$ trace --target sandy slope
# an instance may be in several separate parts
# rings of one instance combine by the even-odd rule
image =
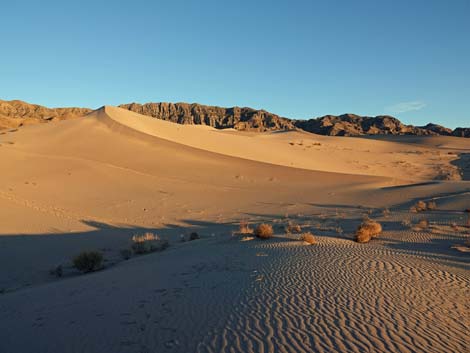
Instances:
[[[432,179],[453,175],[470,146],[461,138],[378,141],[374,139],[325,137],[298,132],[255,134],[216,130],[199,126],[180,126],[107,106],[83,119],[27,127],[0,136],[0,287],[5,293],[0,296],[0,351],[11,352],[167,352],[444,352],[463,352],[468,344],[468,318],[469,256],[449,248],[464,241],[465,227],[456,231],[451,223],[463,224],[470,197],[470,181],[437,181]],[[133,233],[149,229],[171,240],[168,251],[121,261],[118,250],[127,246]],[[274,222],[280,240],[242,242],[230,235],[239,219]],[[67,265],[74,254],[86,249],[102,249],[108,269],[82,277]],[[352,232],[365,214],[382,220],[386,230],[381,239],[365,246],[351,241]],[[282,238],[286,216],[318,235],[319,245],[309,246]],[[417,199],[435,197],[440,209],[424,214],[411,214],[408,207]],[[416,231],[401,222],[416,222],[423,216],[431,221],[432,228]],[[189,243],[179,243],[179,236],[196,229],[204,239]],[[64,263],[66,277],[58,280],[48,274],[49,268]],[[381,215],[384,207],[392,208],[389,216]]]
[[[127,111],[119,108],[107,106],[97,115],[105,115],[114,121],[138,131],[182,144],[221,154],[285,166],[307,169],[352,174],[385,176],[408,180],[413,180],[441,178],[445,172],[452,174],[448,162],[457,158],[451,151],[470,150],[470,142],[463,138],[449,138],[443,141],[449,141],[445,151],[438,148],[442,146],[441,137],[436,137],[436,143],[423,146],[407,145],[423,140],[419,137],[406,138],[406,144],[398,144],[394,142],[357,138],[322,136],[299,131],[294,132],[254,133],[239,132],[232,129],[220,130],[200,125],[180,125]]]

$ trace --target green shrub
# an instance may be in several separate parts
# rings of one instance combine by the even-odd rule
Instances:
[[[76,256],[73,260],[73,264],[75,268],[84,273],[92,272],[102,268],[103,256],[100,252],[96,251],[91,251],[87,252],[85,251]]]

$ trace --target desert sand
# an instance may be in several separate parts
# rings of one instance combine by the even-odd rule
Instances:
[[[470,253],[458,250],[470,237],[465,210],[470,208],[470,139],[454,137],[378,136],[371,138],[321,136],[299,131],[255,133],[216,129],[205,126],[180,125],[148,117],[108,105],[82,118],[24,127],[0,133],[0,337],[0,352],[428,352],[465,352],[469,345],[469,321]],[[122,260],[119,250],[128,248],[133,234],[151,231],[170,241],[167,250]],[[85,250],[100,250],[105,256],[105,269],[83,275],[70,266],[73,256]],[[365,216],[381,222],[384,232],[368,244],[354,242],[354,232]],[[254,225],[264,222],[274,225],[274,239],[260,240],[234,234],[242,220]],[[315,234],[316,243],[311,246],[287,236],[283,227],[290,221]],[[409,210],[418,200],[435,201],[438,208],[417,213]],[[194,231],[202,236],[198,241],[182,242],[181,238]],[[59,279],[48,272],[61,264],[65,274]],[[430,223],[425,228],[415,225],[424,218]]]

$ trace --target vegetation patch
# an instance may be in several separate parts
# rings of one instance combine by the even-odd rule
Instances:
[[[300,235],[300,240],[305,242],[311,245],[316,243],[316,241],[314,235],[310,232],[305,232]]]
[[[371,220],[365,220],[364,222],[360,224],[356,231],[355,238],[356,241],[360,243],[366,243],[370,241],[370,240],[379,236],[382,231],[382,227],[381,224],[375,221]]]
[[[132,250],[137,254],[143,254],[165,250],[169,246],[169,242],[165,239],[161,239],[158,235],[148,232],[147,233],[134,235],[132,238]]]
[[[96,251],[85,251],[76,256],[73,260],[73,266],[80,271],[84,273],[89,273],[101,269],[103,266],[103,256],[100,252]]]
[[[264,224],[260,224],[255,228],[254,233],[255,236],[261,239],[268,239],[273,237],[273,229],[271,225],[263,223]]]

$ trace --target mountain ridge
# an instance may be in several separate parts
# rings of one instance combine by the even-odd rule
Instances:
[[[194,124],[211,126],[218,129],[229,128],[245,131],[266,131],[293,130],[297,129],[321,135],[340,136],[387,135],[435,135],[470,137],[470,128],[458,127],[453,130],[437,124],[431,123],[423,126],[405,125],[397,118],[388,115],[364,116],[353,114],[329,115],[303,120],[286,118],[262,109],[255,109],[247,107],[223,107],[181,102],[177,103],[160,102],[156,103],[151,102],[143,104],[135,103],[122,104],[118,107],[148,116],[181,124]],[[53,120],[63,120],[81,117],[93,111],[89,108],[70,107],[66,108],[50,108],[17,100],[8,101],[0,100],[0,129],[6,129],[17,128],[24,125],[47,122]]]

